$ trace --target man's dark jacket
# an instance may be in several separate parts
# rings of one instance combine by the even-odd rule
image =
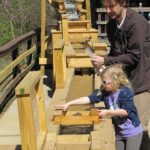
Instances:
[[[135,94],[146,91],[150,89],[150,25],[146,19],[140,14],[129,8],[127,8],[127,12],[125,20],[123,24],[118,30],[117,26],[116,19],[112,19],[108,22],[107,27],[107,33],[111,46],[109,55],[104,58],[104,65],[108,65],[116,63],[121,63],[125,65],[127,74],[129,78],[133,85],[134,91]]]

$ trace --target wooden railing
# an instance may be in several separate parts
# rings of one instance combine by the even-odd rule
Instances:
[[[4,107],[7,103],[14,95],[14,90],[16,86],[27,73],[32,69],[36,70],[41,69],[40,66],[44,66],[50,63],[46,58],[40,57],[41,53],[42,46],[44,45],[44,54],[46,51],[51,43],[51,33],[47,33],[50,34],[45,36],[44,37],[42,45],[43,44],[41,47],[41,30],[42,29],[38,28],[36,29],[16,38],[11,41],[0,47],[0,112],[2,111]],[[55,25],[50,25],[45,27],[45,31],[46,30],[56,29],[58,27]]]
[[[20,124],[21,142],[22,146],[22,150],[39,150],[43,149],[46,138],[47,132],[46,120],[45,111],[45,103],[43,92],[43,85],[42,72],[40,71],[30,71],[25,77],[19,84],[16,89],[16,93],[18,105],[19,119]]]
[[[40,50],[40,30],[36,29],[37,30],[31,31],[19,37],[14,39],[1,47],[0,48],[0,94],[0,113],[10,97],[11,96],[15,93],[14,92],[15,87],[19,82],[33,67],[37,58],[39,50]]]

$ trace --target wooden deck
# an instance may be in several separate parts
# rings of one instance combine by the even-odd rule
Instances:
[[[15,150],[16,146],[21,144],[20,137],[19,121],[18,112],[17,101],[15,100],[11,105],[7,111],[1,116],[0,121],[0,150]]]

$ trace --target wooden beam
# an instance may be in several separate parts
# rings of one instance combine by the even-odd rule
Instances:
[[[69,35],[68,35],[70,40],[75,38],[75,39],[79,37],[84,38],[91,38],[91,41],[95,43],[98,43],[99,42],[98,37],[98,30],[92,28],[88,30],[77,30],[79,31],[75,30],[69,31]]]
[[[5,69],[0,72],[0,81],[3,81],[4,80],[7,75],[8,77],[10,73],[11,74],[14,68],[15,67],[24,59],[31,54],[36,51],[36,46],[33,46],[33,47],[18,57],[16,58],[18,59],[16,59],[8,65]]]
[[[90,0],[87,0],[85,1],[86,5],[87,15],[87,19],[90,20],[91,20],[91,9]]]
[[[46,0],[41,0],[41,56],[39,57],[44,58],[45,58],[45,31],[46,17]],[[44,66],[41,66],[41,69],[43,75],[44,73]]]
[[[59,40],[62,39],[62,32],[61,31],[57,31],[53,29],[52,31],[51,29],[52,37],[52,45],[53,47],[52,46],[53,54],[55,53],[54,50],[54,46],[53,45],[55,45],[56,41],[57,43],[58,38]],[[55,62],[56,64],[55,60],[54,55],[52,55],[53,57],[53,77],[54,79],[52,80],[55,80],[56,75]]]
[[[89,150],[90,148],[90,137],[87,133],[87,135],[58,135],[57,138],[56,149],[59,150],[79,150],[77,149],[82,150]]]
[[[91,22],[88,20],[79,20],[75,21],[68,21],[68,30],[71,31],[77,29],[77,30],[81,30],[82,29],[87,30],[91,28]],[[60,30],[62,30],[61,23],[61,21],[59,21],[59,26]]]
[[[87,10],[83,9],[79,9],[81,10],[78,10],[80,15],[80,20],[86,20],[87,18]]]
[[[56,124],[67,125],[80,125],[93,124],[93,121],[91,117],[89,116],[73,116],[75,117],[69,116],[54,116],[54,121]]]
[[[67,64],[69,68],[88,68],[93,67],[92,63],[91,62],[91,58],[83,57],[75,57],[77,58],[74,57],[70,58],[72,57],[67,57]]]
[[[47,63],[47,58],[39,58],[39,64],[42,65],[46,65]]]
[[[84,0],[75,0],[77,7],[78,10],[81,10],[83,5]]]
[[[90,110],[92,111],[66,111],[68,112],[64,115],[63,113],[58,114],[54,114],[53,119],[54,122],[57,123],[61,124],[62,125],[84,125],[88,124],[99,123],[100,121],[99,114],[97,110],[95,109]]]
[[[42,75],[41,71],[32,71],[34,72],[29,72],[28,74],[21,82],[17,87],[16,90],[16,95],[18,104],[19,118],[20,125],[21,137],[22,149],[24,150],[28,150],[29,148],[33,150],[42,149],[46,140],[47,130],[46,120],[45,111],[45,103],[43,93],[43,84]]]
[[[72,87],[73,82],[74,78],[74,69],[67,69],[67,75],[65,84],[64,88],[58,89],[56,89],[54,93],[51,102],[50,100],[48,111],[49,120],[48,124],[49,122],[49,128],[50,126],[49,131],[51,133],[58,133],[59,131],[58,132],[59,127],[58,125],[54,125],[54,122],[52,121],[54,112],[55,112],[55,106],[58,105],[65,103],[65,100],[66,102],[69,98]]]
[[[55,76],[56,88],[63,88],[65,84],[66,78],[66,50],[64,49],[63,42],[60,38],[58,41],[57,39],[57,43],[56,41],[53,47],[53,53],[54,65],[53,63],[55,70]]]
[[[32,90],[32,89],[39,81],[42,75],[41,71],[31,71],[33,72],[29,72],[26,76],[25,79],[20,82],[20,83],[16,88],[16,95],[27,95],[31,94]]]
[[[95,52],[98,51],[106,51],[106,55],[107,53],[107,44],[105,43],[92,43],[92,47]]]
[[[68,19],[66,14],[62,14],[62,34],[65,45],[68,44],[69,40],[68,42]]]
[[[26,96],[24,97],[22,97],[18,98],[18,105],[19,117],[21,133],[21,137],[22,149],[24,150],[28,150],[28,147],[33,150],[37,150],[36,136],[35,132],[35,128],[33,120],[34,120],[33,117],[33,112],[31,108],[31,104],[32,102],[30,97]]]

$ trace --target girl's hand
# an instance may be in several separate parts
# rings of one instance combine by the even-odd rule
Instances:
[[[57,105],[56,104],[55,109],[60,109],[64,111],[66,111],[69,106],[67,103],[65,104],[61,105]]]
[[[100,118],[103,118],[108,116],[108,111],[110,110],[104,109],[100,110],[98,110]]]

